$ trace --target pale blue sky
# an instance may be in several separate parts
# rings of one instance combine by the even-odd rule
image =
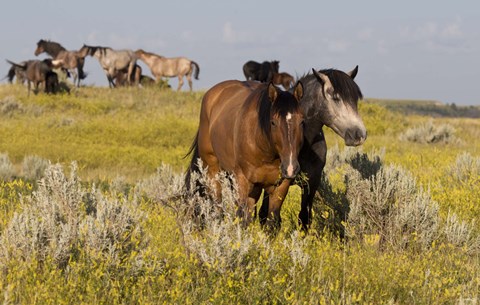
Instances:
[[[78,49],[84,44],[108,46],[117,49],[142,49],[168,57],[185,56],[197,62],[201,68],[199,81],[194,81],[194,89],[206,89],[218,82],[228,79],[243,79],[242,66],[248,60],[280,60],[280,70],[295,75],[302,75],[314,68],[336,68],[347,71],[359,64],[359,73],[356,79],[366,97],[378,98],[434,100],[462,105],[480,105],[480,0],[441,1],[429,0],[383,1],[379,0],[347,1],[269,1],[251,0],[223,1],[219,0],[131,1],[53,0],[39,1],[16,0],[2,2],[0,11],[1,45],[0,69],[5,75],[9,67],[4,59],[19,61],[36,58],[33,53],[38,39],[49,39],[60,43],[69,50]],[[85,69],[89,74],[84,84],[107,85],[106,79],[96,59],[88,56]],[[173,79],[169,82],[176,88],[177,80]],[[146,74],[150,74],[147,67],[141,64]]]

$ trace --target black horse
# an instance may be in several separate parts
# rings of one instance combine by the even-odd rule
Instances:
[[[353,70],[347,73],[334,69],[330,69],[317,71],[313,69],[313,74],[309,74],[299,79],[306,89],[300,103],[305,115],[304,122],[304,144],[298,158],[302,171],[307,175],[307,183],[302,185],[302,195],[301,210],[299,214],[299,221],[303,229],[307,230],[311,222],[312,205],[315,194],[321,182],[321,177],[326,161],[327,147],[324,135],[322,130],[324,125],[328,126],[344,139],[346,146],[357,146],[363,144],[367,136],[366,129],[357,109],[358,101],[363,98],[360,89],[354,80],[358,70],[358,65]],[[265,225],[268,215],[269,198],[267,194],[264,198],[259,214],[261,223]],[[271,196],[278,196],[274,192]]]
[[[243,65],[243,70],[246,80],[254,80],[269,83],[273,78],[273,74],[278,73],[279,67],[279,61],[265,61],[261,64],[257,62],[253,61],[249,61]]]

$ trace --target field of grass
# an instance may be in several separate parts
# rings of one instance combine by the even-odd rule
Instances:
[[[189,160],[184,158],[196,132],[202,92],[174,92],[155,89],[133,89],[81,88],[68,95],[27,95],[23,86],[0,85],[0,300],[6,304],[394,304],[477,304],[480,300],[480,228],[476,221],[480,215],[480,121],[467,118],[433,118],[396,112],[369,100],[360,103],[360,111],[368,130],[368,139],[361,148],[345,148],[340,137],[325,128],[329,151],[325,182],[315,204],[313,229],[306,235],[299,230],[297,223],[300,189],[293,185],[282,209],[282,227],[276,236],[268,235],[257,222],[244,229],[235,218],[234,193],[225,195],[221,211],[213,209],[211,203],[194,196],[172,199],[182,191],[182,176]],[[188,213],[193,205],[201,206],[202,226]]]

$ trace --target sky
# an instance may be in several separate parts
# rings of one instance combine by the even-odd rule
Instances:
[[[48,39],[60,43],[68,50],[77,50],[84,44],[106,46],[116,49],[141,49],[167,57],[185,56],[200,65],[200,79],[193,81],[194,90],[205,90],[219,82],[229,79],[244,79],[242,67],[246,61],[280,60],[280,72],[287,72],[295,76],[303,75],[313,69],[334,68],[348,72],[358,64],[359,72],[355,79],[366,98],[432,100],[460,105],[480,105],[480,0],[441,1],[437,0],[407,0],[399,1],[377,0],[348,1],[300,0],[295,1],[229,0],[176,0],[167,1],[157,0],[115,1],[95,0],[2,0],[0,14],[0,58],[0,69],[6,76],[9,66],[4,59],[18,62],[35,58],[34,51],[39,39]],[[95,58],[87,57],[84,70],[89,74],[83,83],[87,85],[107,86],[106,76]],[[140,61],[144,74],[151,75],[147,66]],[[176,89],[178,82],[172,78],[169,83]],[[38,59],[46,58],[47,54],[41,54]],[[183,91],[189,87],[184,84]]]

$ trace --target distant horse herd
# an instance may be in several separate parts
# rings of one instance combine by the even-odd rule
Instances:
[[[184,83],[183,77],[187,79],[190,91],[193,89],[192,76],[198,80],[200,69],[198,63],[185,57],[177,57],[169,58],[139,49],[135,51],[127,49],[116,50],[109,47],[84,45],[78,50],[68,50],[59,43],[53,41],[40,39],[34,52],[36,56],[45,53],[52,58],[41,60],[28,60],[17,63],[6,59],[11,66],[6,77],[11,84],[16,77],[18,83],[28,83],[28,94],[30,94],[32,83],[36,94],[42,85],[45,93],[55,93],[59,90],[58,77],[58,72],[63,71],[67,76],[72,78],[75,86],[80,88],[80,82],[88,76],[84,71],[85,58],[88,56],[95,57],[104,71],[110,88],[125,86],[151,85],[160,82],[163,78],[178,77],[178,92],[182,87]],[[243,67],[243,71],[247,80],[254,80],[266,83],[271,82],[277,85],[281,85],[288,90],[293,86],[294,80],[290,74],[284,72],[279,74],[279,61],[266,61],[259,63],[249,60]],[[137,60],[143,61],[149,68],[154,78],[143,74],[141,66],[137,64]]]
[[[279,72],[279,60],[261,62],[249,61],[242,66],[246,81],[230,80],[216,84],[204,94],[201,105],[199,127],[189,153],[191,161],[185,177],[186,190],[195,192],[219,202],[222,198],[221,184],[217,182],[212,185],[202,185],[199,179],[192,181],[193,176],[204,168],[213,182],[221,170],[232,174],[237,183],[239,196],[237,214],[246,226],[257,212],[256,204],[264,190],[264,198],[258,213],[261,224],[271,228],[278,228],[281,222],[280,209],[289,189],[299,172],[304,173],[306,178],[301,184],[302,193],[299,223],[305,231],[312,222],[312,208],[314,196],[320,185],[322,172],[326,162],[327,147],[322,127],[327,126],[344,139],[346,146],[357,146],[363,144],[367,136],[366,128],[357,110],[358,101],[364,97],[354,79],[358,72],[358,66],[349,72],[334,69],[314,70],[295,81],[291,75]],[[168,58],[142,50],[115,50],[108,47],[83,45],[78,51],[68,51],[58,43],[41,39],[38,43],[34,54],[47,53],[52,58],[41,60],[28,60],[17,63],[7,60],[11,67],[7,76],[11,83],[16,76],[18,83],[28,82],[28,95],[32,84],[36,93],[42,83],[45,93],[56,93],[59,78],[54,70],[61,69],[73,77],[75,86],[79,87],[81,81],[87,76],[83,69],[86,57],[91,56],[96,58],[105,72],[110,88],[159,82],[165,77],[178,77],[178,91],[182,88],[184,76],[192,91],[192,76],[198,80],[200,69],[196,62],[184,57]],[[137,60],[143,61],[149,68],[155,79],[143,75]],[[280,84],[286,90],[279,90]]]

